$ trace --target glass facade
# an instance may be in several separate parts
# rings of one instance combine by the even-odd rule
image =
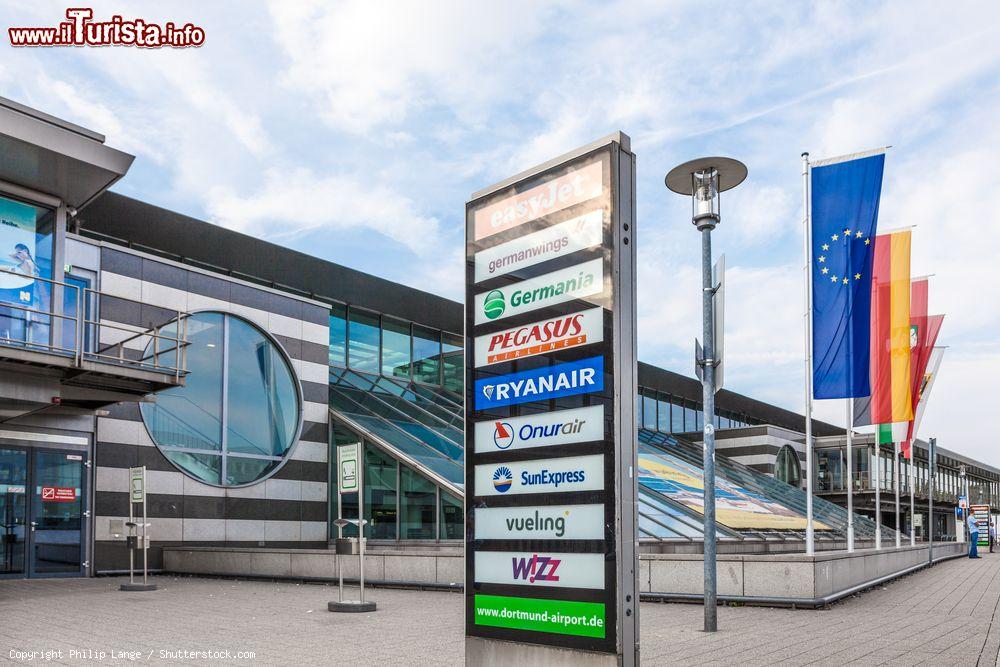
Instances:
[[[703,417],[702,406],[698,403],[649,388],[640,387],[637,403],[637,427],[664,433],[681,433],[701,430]],[[714,423],[717,428],[738,428],[760,423],[748,416],[730,411],[717,409]]]
[[[346,367],[362,373],[376,374],[406,382],[414,382],[443,388],[455,395],[452,401],[460,401],[464,384],[464,361],[462,336],[358,308],[336,304],[331,307],[329,319],[329,364],[337,368]]]
[[[267,475],[279,465],[290,450],[300,423],[301,403],[294,374],[288,362],[275,343],[256,326],[237,316],[215,312],[200,312],[188,318],[187,376],[185,385],[159,393],[156,402],[140,404],[142,417],[154,442],[172,463],[194,478],[213,485],[236,486],[252,483]]]

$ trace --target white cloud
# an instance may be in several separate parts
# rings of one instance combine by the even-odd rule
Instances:
[[[207,210],[212,220],[229,228],[265,238],[287,242],[292,238],[322,228],[346,231],[368,229],[379,233],[419,253],[429,253],[440,245],[438,219],[421,214],[412,201],[381,185],[368,183],[352,175],[319,176],[304,168],[283,170],[273,169],[266,172],[263,186],[249,195],[243,195],[228,187],[219,187],[209,190],[207,198]]]

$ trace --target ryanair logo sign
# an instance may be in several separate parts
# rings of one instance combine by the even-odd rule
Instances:
[[[475,386],[475,410],[481,410],[567,396],[603,391],[604,386],[604,356],[595,356],[583,360],[559,364],[548,367],[477,380]]]

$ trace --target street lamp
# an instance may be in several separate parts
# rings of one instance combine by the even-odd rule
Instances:
[[[707,157],[693,160],[677,166],[666,175],[665,186],[673,192],[692,197],[692,222],[702,235],[702,269],[703,359],[698,360],[703,372],[704,476],[703,490],[704,496],[704,631],[711,632],[717,631],[717,601],[715,491],[715,440],[714,423],[715,368],[719,361],[713,358],[715,342],[714,335],[713,300],[716,288],[713,284],[711,242],[710,233],[720,221],[720,193],[738,186],[747,176],[747,167],[737,160],[723,157]]]

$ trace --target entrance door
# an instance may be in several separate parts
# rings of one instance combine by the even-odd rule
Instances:
[[[27,531],[28,450],[4,445],[0,445],[0,578],[27,576],[25,562]]]
[[[28,548],[29,577],[78,576],[83,575],[84,543],[85,456],[83,452],[35,448],[32,452],[31,489]]]
[[[84,575],[86,478],[85,470],[86,454],[81,451],[40,448],[24,448],[0,444],[0,578],[25,577],[56,577],[79,576]]]

